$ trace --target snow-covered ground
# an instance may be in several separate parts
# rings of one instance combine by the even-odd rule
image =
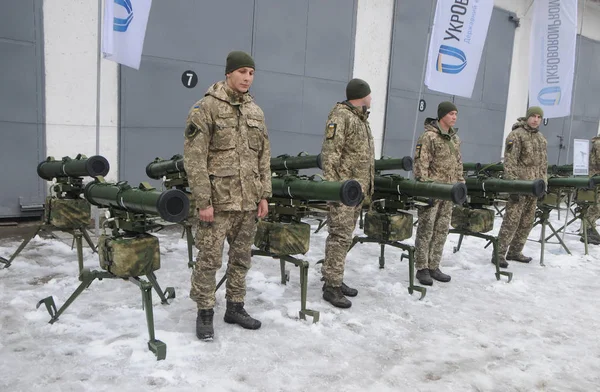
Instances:
[[[568,234],[564,237],[573,254],[569,256],[559,245],[547,244],[544,268],[539,265],[540,243],[528,241],[524,253],[535,258],[530,264],[510,263],[513,280],[495,280],[490,248],[484,249],[485,240],[467,237],[460,252],[452,254],[458,235],[448,236],[441,269],[452,276],[450,284],[434,283],[423,300],[408,294],[408,262],[400,260],[401,250],[386,248],[386,269],[378,269],[379,245],[359,244],[348,254],[345,281],[359,290],[359,296],[352,299],[352,309],[335,309],[321,298],[320,265],[315,264],[323,255],[326,228],[311,237],[311,249],[304,258],[310,262],[308,297],[308,308],[320,311],[320,323],[299,320],[300,297],[298,268],[290,264],[290,282],[281,286],[278,260],[256,256],[248,276],[247,310],[264,323],[258,332],[223,323],[224,289],[218,291],[215,318],[216,337],[212,342],[199,342],[195,336],[196,305],[189,299],[190,278],[186,244],[176,230],[160,232],[162,267],[156,274],[162,287],[175,286],[177,297],[163,306],[153,294],[156,337],[168,345],[166,361],[157,361],[147,347],[148,334],[139,288],[123,280],[95,281],[52,326],[44,306],[36,310],[37,301],[52,294],[60,307],[78,285],[76,254],[68,241],[35,238],[9,269],[0,270],[0,391],[180,391],[595,391],[600,390],[600,345],[599,341],[600,247],[590,245],[590,255],[586,255],[578,236]],[[19,246],[17,240],[0,242],[0,254],[7,257]],[[87,247],[84,252],[86,267],[98,268],[98,257]],[[539,238],[539,226],[532,231],[530,238]],[[493,234],[498,232],[501,222],[497,217]],[[575,233],[577,223],[566,230]]]

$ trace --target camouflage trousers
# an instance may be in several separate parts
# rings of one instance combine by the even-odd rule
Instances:
[[[215,305],[216,273],[222,266],[224,242],[226,238],[229,244],[226,289],[226,298],[233,302],[243,302],[246,294],[246,276],[251,264],[251,250],[256,230],[256,211],[223,211],[214,213],[214,221],[211,225],[200,221],[196,233],[195,242],[199,252],[191,277],[191,285],[190,298],[196,302],[198,309],[212,309]]]
[[[507,202],[505,212],[500,230],[498,236],[498,252],[501,258],[506,256],[507,251],[510,247],[510,255],[517,255],[521,253],[531,230],[534,222],[537,200],[534,196],[518,195],[518,200],[513,200],[517,195],[511,195]]]
[[[329,204],[328,225],[328,236],[326,240],[325,256],[321,271],[326,284],[334,287],[338,287],[342,286],[345,265],[345,261],[348,250],[352,242],[352,236],[362,205],[351,207],[335,203]]]
[[[596,222],[600,217],[600,208],[599,204],[593,204],[588,207],[588,208],[586,216],[588,224],[589,224],[591,228],[596,229]]]
[[[445,242],[448,234],[452,211],[453,204],[451,201],[435,200],[432,206],[418,209],[418,223],[415,244],[415,266],[417,270],[426,269],[435,269],[439,267]]]

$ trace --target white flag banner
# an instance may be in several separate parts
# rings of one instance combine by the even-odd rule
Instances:
[[[575,66],[577,26],[577,0],[535,0],[533,12],[531,36],[530,41],[530,71],[529,94],[529,106],[542,106],[545,118],[552,118],[568,116],[570,112]]]
[[[573,150],[573,175],[589,175],[589,163],[590,141],[585,139],[574,139]]]
[[[139,69],[147,23],[149,16],[152,0],[105,0],[103,31],[102,50],[104,58],[108,59],[135,69]]]
[[[429,47],[425,81],[425,85],[432,90],[454,95],[470,98],[472,94],[478,71],[481,57],[493,9],[493,1],[487,0],[438,0]]]

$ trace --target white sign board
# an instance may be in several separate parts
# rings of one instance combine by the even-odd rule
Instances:
[[[573,158],[573,175],[589,175],[589,155],[590,147],[589,145],[590,141],[585,139],[574,139]]]

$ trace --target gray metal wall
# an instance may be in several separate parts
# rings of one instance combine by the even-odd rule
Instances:
[[[44,130],[43,51],[42,0],[21,0],[17,1],[0,1],[0,155],[3,165],[0,171],[0,183],[2,187],[0,194],[0,218],[38,215],[42,212],[38,209],[30,210],[32,206],[41,206],[45,192],[43,183],[36,173],[37,164],[44,159],[45,150],[44,141]]]
[[[436,117],[438,103],[448,100],[455,102],[459,110],[457,125],[462,143],[461,151],[465,162],[469,161],[486,162],[499,160],[503,142],[504,123],[514,37],[515,25],[509,18],[510,12],[494,8],[482,57],[472,97],[468,99],[448,95],[429,90],[423,83],[423,71],[426,65],[426,57],[428,45],[428,33],[433,20],[435,0],[398,0],[395,6],[393,30],[392,54],[384,139],[383,155],[398,157],[408,155],[412,156],[416,140],[423,131],[424,120],[428,117]],[[423,112],[418,111],[419,101],[422,97],[427,105]]]
[[[320,152],[324,128],[328,112],[335,103],[345,98],[345,86],[352,73],[356,7],[356,0],[221,0],[217,1],[179,0],[175,2],[154,2],[149,19],[142,60],[139,72],[121,66],[120,88],[120,178],[134,184],[140,181],[149,181],[145,174],[145,166],[157,156],[168,158],[174,154],[183,152],[183,129],[189,108],[201,97],[212,83],[224,79],[224,64],[227,53],[232,50],[245,50],[253,55],[257,68],[251,92],[265,113],[272,149],[273,156],[285,153],[294,154],[304,151],[314,154]],[[187,70],[193,70],[198,76],[198,84],[193,88],[185,88],[180,77]]]
[[[600,114],[600,75],[598,71],[600,64],[600,42],[577,35],[577,51],[576,66],[572,104],[572,122],[570,116],[561,118],[549,119],[546,126],[542,125],[540,129],[548,139],[548,159],[550,164],[564,164],[573,162],[573,150],[572,145],[573,139],[590,139],[598,134]]]

